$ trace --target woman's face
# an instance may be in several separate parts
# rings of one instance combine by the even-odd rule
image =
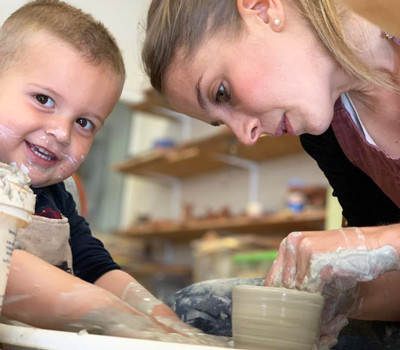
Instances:
[[[227,40],[221,37],[215,37],[210,39],[198,49],[191,60],[186,61],[177,57],[165,77],[165,88],[166,96],[178,111],[208,123],[217,125],[222,123],[228,125],[243,143],[253,145],[262,134],[278,136],[288,133],[295,135],[306,133],[321,134],[329,127],[332,117],[334,103],[344,89],[346,79],[332,59],[325,53],[309,28],[299,19],[295,20],[287,15],[280,29],[275,28],[273,21],[248,20],[246,33],[235,40]]]

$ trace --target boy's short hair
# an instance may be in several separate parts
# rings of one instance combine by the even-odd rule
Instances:
[[[1,27],[0,32],[0,72],[12,67],[24,53],[24,49],[27,43],[34,38],[36,34],[47,34],[56,38],[66,43],[82,54],[82,56],[95,65],[108,64],[120,80],[122,85],[126,77],[125,69],[121,52],[114,38],[102,23],[96,20],[89,14],[85,13],[81,10],[64,2],[56,0],[37,0],[29,2],[11,14]]]

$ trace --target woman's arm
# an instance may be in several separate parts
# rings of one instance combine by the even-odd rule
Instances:
[[[363,283],[359,283],[357,292],[356,293],[357,296],[354,307],[354,311],[349,314],[348,317],[363,320],[374,320],[381,321],[400,322],[400,271],[392,271],[384,274],[374,281]]]
[[[398,271],[400,264],[400,224],[375,227],[352,228],[324,231],[291,233],[282,243],[277,258],[266,279],[265,286],[281,286],[306,290],[313,292],[319,291],[324,294],[330,305],[325,311],[327,320],[339,313],[347,313],[351,316],[361,319],[390,320],[398,319],[400,312],[400,305],[399,298],[396,292],[396,284],[399,279]],[[354,303],[349,307],[348,303],[343,304],[344,297],[353,299]],[[395,272],[387,274],[390,270]]]
[[[400,250],[400,224],[386,226],[342,229],[326,231],[291,233],[282,243],[275,261],[264,283],[267,286],[294,288],[311,292],[322,292],[325,302],[321,317],[320,337],[317,343],[319,347],[329,344],[333,346],[337,341],[338,335],[342,328],[346,326],[346,316],[366,320],[382,320],[389,321],[400,320],[400,303],[397,291],[400,280],[399,268],[400,264],[399,256]]]

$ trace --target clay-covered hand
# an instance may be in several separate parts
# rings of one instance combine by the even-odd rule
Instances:
[[[219,337],[206,334],[200,330],[190,326],[181,321],[175,313],[165,304],[153,295],[138,282],[130,282],[125,288],[120,298],[131,306],[149,316],[155,319],[159,322],[190,339],[194,343],[206,345],[221,346],[227,347],[229,339],[225,337]]]
[[[282,242],[276,259],[264,283],[267,286],[294,288],[311,292],[321,292],[325,298],[325,302],[321,320],[321,334],[319,349],[328,348],[333,345],[340,331],[347,323],[345,317],[337,317],[341,314],[346,315],[356,313],[355,307],[359,282],[365,282],[373,280],[388,271],[399,269],[399,260],[397,250],[392,246],[384,244],[390,241],[389,236],[380,228],[347,228],[338,230],[311,232],[298,232],[292,233]]]
[[[86,329],[91,333],[97,333],[105,335],[170,342],[199,345],[227,346],[228,344],[219,339],[194,337],[174,329],[160,322],[155,318],[146,315],[125,303],[113,295],[108,295],[109,298],[115,299],[112,305],[84,313],[77,323],[71,323],[66,329],[68,330],[77,331],[81,329]],[[118,305],[118,300],[122,304]]]
[[[155,319],[128,305],[115,296],[99,288],[96,290],[94,289],[81,293],[88,296],[86,302],[89,306],[87,311],[83,311],[77,320],[66,325],[64,329],[71,331],[78,331],[85,328],[90,333],[95,333],[107,335],[143,339],[170,341],[174,342],[181,337],[176,331],[160,323]]]
[[[335,318],[328,322],[321,322],[319,334],[317,337],[314,349],[322,350],[326,350],[330,349],[338,343],[338,337],[341,330],[348,324],[348,320],[345,315],[339,314]]]
[[[14,250],[12,258],[6,293],[3,305],[2,316],[25,323],[32,326],[47,329],[79,332],[85,330],[90,333],[136,338],[195,344],[205,344],[205,342],[173,329],[154,318],[129,305],[114,294],[96,285],[90,284],[51,265],[33,255],[21,250]]]

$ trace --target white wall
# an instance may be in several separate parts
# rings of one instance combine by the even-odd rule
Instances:
[[[204,176],[194,178],[184,182],[182,191],[184,200],[193,202],[195,215],[204,215],[208,209],[214,210],[219,210],[224,206],[228,206],[234,214],[242,213],[245,209],[248,202],[248,173],[247,171],[231,167],[226,170]],[[285,204],[287,192],[287,187],[289,180],[293,178],[300,179],[307,184],[327,185],[327,181],[323,174],[318,168],[314,160],[304,153],[298,154],[262,162],[260,166],[259,177],[260,179],[258,197],[264,211],[276,211],[282,209]]]

